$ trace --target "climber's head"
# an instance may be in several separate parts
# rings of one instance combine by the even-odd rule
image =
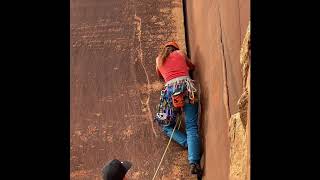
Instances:
[[[177,49],[179,49],[179,47],[176,42],[172,41],[167,42],[164,46],[165,47],[173,46],[174,47]]]
[[[179,47],[176,42],[172,41],[171,41],[169,42],[168,42],[163,46],[160,48],[160,52],[158,57],[160,58],[159,66],[163,65],[162,64],[169,55],[170,53],[174,51],[179,50]]]
[[[120,161],[116,159],[114,159],[106,164],[102,170],[103,176],[103,180],[125,180],[127,179],[126,175],[127,171],[131,168],[132,164],[131,162],[127,161]]]

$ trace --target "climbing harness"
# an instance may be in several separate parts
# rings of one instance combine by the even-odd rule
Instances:
[[[164,126],[176,123],[176,118],[181,111],[185,103],[190,103],[192,104],[196,102],[195,93],[197,92],[195,87],[194,86],[194,80],[190,79],[190,77],[188,76],[182,76],[184,77],[179,77],[171,80],[166,83],[164,87],[161,91],[160,98],[160,102],[158,106],[157,104],[156,111],[156,115],[154,119],[159,125]]]

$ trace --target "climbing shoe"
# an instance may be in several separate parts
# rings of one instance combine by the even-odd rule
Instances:
[[[199,164],[191,163],[190,166],[190,170],[191,174],[194,174],[201,175],[201,168]]]

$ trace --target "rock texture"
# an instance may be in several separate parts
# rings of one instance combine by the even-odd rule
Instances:
[[[70,11],[71,23],[70,27],[71,39],[70,49],[71,53],[70,72],[71,104],[70,109],[71,115],[70,126],[71,170],[70,179],[75,180],[89,180],[101,178],[101,169],[105,163],[114,158],[132,161],[133,166],[128,175],[131,179],[151,179],[158,165],[169,139],[164,135],[153,121],[155,106],[158,102],[162,84],[158,79],[155,72],[155,60],[160,46],[167,41],[175,39],[183,49],[185,49],[183,21],[182,0],[92,0],[88,1],[78,0],[70,0],[71,7]],[[156,179],[196,179],[190,176],[186,150],[172,142]]]
[[[154,71],[155,61],[160,45],[170,40],[176,40],[185,51],[185,30],[183,25],[182,0],[92,0],[88,1],[78,0],[70,0],[70,16],[71,20],[70,31],[71,36],[70,77],[71,102],[70,109],[70,140],[71,156],[70,179],[75,180],[84,180],[101,179],[101,169],[106,162],[114,158],[132,161],[134,165],[127,175],[132,179],[151,179],[156,169],[169,138],[163,135],[153,120],[153,116],[162,84],[158,79]],[[250,85],[250,61],[246,61],[245,55],[239,63],[241,45],[246,43],[245,36],[249,20],[249,0],[204,0],[200,1],[185,1],[188,33],[191,59],[196,66],[194,77],[200,84],[199,88],[201,104],[200,108],[201,116],[201,134],[203,138],[203,157],[201,162],[204,168],[204,179],[213,180],[240,179],[249,179],[250,167],[250,116]],[[189,174],[187,158],[187,151],[173,142],[170,147],[156,179],[169,180],[173,179],[179,180],[197,179]],[[242,54],[249,51],[243,49]]]
[[[250,53],[250,24],[249,24],[246,35],[244,39],[240,53],[240,62],[242,66],[243,88],[243,93],[239,99],[238,104],[239,112],[235,114],[230,118],[229,125],[230,151],[230,180],[250,180],[250,154],[249,150],[250,146],[250,139],[249,135],[250,131],[250,117],[248,117],[249,106],[250,88],[250,62],[251,58]]]
[[[243,77],[242,66],[240,62],[240,52],[248,26],[250,13],[250,0],[203,0],[201,1],[185,1],[186,5],[187,26],[189,50],[191,59],[197,67],[195,74],[195,78],[200,82],[201,88],[201,128],[203,139],[204,158],[203,156],[204,175],[203,179],[214,180],[226,180],[230,178],[230,173],[237,167],[233,165],[233,161],[229,154],[237,152],[234,148],[234,143],[238,143],[241,151],[238,153],[246,154],[244,147],[245,143],[236,136],[232,139],[229,139],[229,123],[230,119],[238,119],[245,115],[242,111],[240,114],[238,103],[239,99],[243,93]],[[233,131],[241,128],[240,124],[236,123],[233,127]],[[249,131],[242,129],[241,132],[242,137]],[[243,101],[240,104],[247,106]],[[234,154],[236,158],[240,154]]]

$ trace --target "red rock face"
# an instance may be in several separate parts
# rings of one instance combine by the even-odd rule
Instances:
[[[182,3],[178,0],[145,0],[141,1],[127,0],[92,0],[88,1],[78,0],[70,0],[71,8],[70,12],[71,20],[71,42],[70,46],[71,54],[71,85],[71,104],[70,108],[71,114],[70,127],[71,155],[70,159],[71,165],[71,179],[101,179],[101,169],[106,162],[114,158],[131,161],[134,165],[127,175],[132,179],[152,179],[154,173],[168,142],[168,138],[162,134],[157,126],[153,121],[153,116],[162,86],[155,74],[155,61],[160,45],[175,38],[183,48],[184,44],[179,23],[183,25],[182,10]],[[158,179],[164,178],[191,179],[188,169],[186,150],[173,142],[170,146],[158,174]],[[177,18],[179,10],[181,15]]]
[[[201,117],[202,133],[204,140],[204,148],[205,152],[204,159],[204,164],[205,168],[204,179],[217,179],[221,180],[228,179],[229,175],[229,154],[230,146],[228,136],[228,123],[230,116],[238,111],[237,102],[242,92],[242,78],[240,60],[240,48],[248,26],[250,9],[249,4],[249,0],[228,1],[216,0],[205,0],[201,1],[186,1],[187,29],[189,39],[190,55],[192,62],[194,62],[198,68],[195,74],[201,85]]]
[[[152,179],[168,140],[160,131],[156,124],[152,122],[155,106],[158,102],[159,92],[162,86],[154,72],[155,60],[160,45],[169,40],[176,39],[184,50],[183,28],[181,24],[183,19],[179,13],[182,9],[182,2],[178,0],[142,0],[138,1],[130,0],[92,0],[88,1],[78,0],[70,0],[70,14],[71,20],[70,30],[71,34],[70,86],[71,90],[70,120],[71,172],[70,177],[74,180],[101,179],[101,169],[106,162],[114,158],[132,161],[134,165],[127,175],[132,179]],[[223,180],[228,178],[229,159],[228,124],[229,117],[238,110],[236,104],[242,92],[242,84],[241,68],[239,60],[240,47],[249,21],[249,0],[228,1],[218,0],[204,0],[200,1],[186,1],[189,38],[191,60],[198,66],[194,77],[201,82],[201,118],[202,134],[204,138],[204,156],[205,170],[204,179],[214,179]],[[189,175],[186,150],[172,142],[156,179],[196,179]]]

